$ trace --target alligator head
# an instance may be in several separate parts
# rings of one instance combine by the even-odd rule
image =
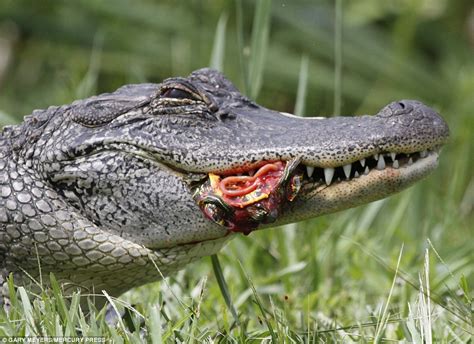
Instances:
[[[171,78],[158,85],[148,84],[126,86],[111,94],[103,95],[74,103],[54,123],[55,128],[30,149],[30,155],[43,176],[72,204],[96,224],[129,240],[154,249],[217,239],[231,232],[249,233],[254,230],[306,219],[352,207],[385,197],[406,187],[425,176],[437,166],[438,150],[448,137],[448,127],[436,112],[419,102],[405,100],[389,104],[374,116],[319,118],[303,118],[267,109],[247,99],[219,72],[202,68],[186,78]]]
[[[70,105],[34,111],[22,124],[4,129],[0,136],[0,285],[12,271],[25,282],[26,275],[39,277],[38,261],[44,273],[53,272],[69,289],[78,287],[104,289],[115,297],[132,287],[156,280],[203,256],[216,253],[234,232],[249,233],[254,230],[301,220],[344,209],[385,197],[406,187],[425,176],[436,167],[439,147],[448,139],[448,127],[435,111],[416,101],[393,102],[374,116],[319,118],[302,118],[264,108],[246,98],[219,72],[203,68],[185,78],[171,78],[160,84],[127,85],[112,93],[77,101]]]

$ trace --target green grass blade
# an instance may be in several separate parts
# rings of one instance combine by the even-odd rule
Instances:
[[[248,95],[248,93],[250,88],[246,61],[244,55],[244,30],[243,17],[242,0],[236,0],[235,4],[236,18],[236,27],[237,45],[239,60],[239,66],[241,71],[242,79],[243,84],[241,89],[242,93]]]
[[[98,79],[100,70],[102,49],[104,39],[104,35],[102,33],[98,33],[94,38],[93,49],[90,57],[88,69],[85,75],[79,84],[76,88],[76,98],[84,98],[92,94],[96,93]]]
[[[26,323],[26,330],[25,335],[28,336],[32,336],[40,334],[36,328],[34,319],[33,314],[33,308],[28,295],[24,287],[18,287],[18,291],[22,303],[22,307],[23,313],[25,317]]]
[[[305,108],[306,95],[308,83],[308,68],[309,60],[307,55],[303,55],[301,59],[299,76],[298,80],[298,84],[296,102],[294,112],[295,115],[300,116],[304,116]]]
[[[224,68],[225,45],[226,43],[226,29],[228,17],[226,13],[222,13],[220,17],[217,25],[214,40],[211,56],[210,67],[218,70],[223,72]]]
[[[118,326],[128,342],[130,342],[129,332],[128,332],[123,320],[118,309],[116,304],[110,295],[104,290],[102,290],[103,295],[105,296],[115,313],[116,313],[118,321]]]
[[[54,318],[55,336],[60,337],[64,336],[62,324],[61,326],[61,320],[59,314],[55,314],[57,315]]]
[[[12,273],[10,273],[7,279],[7,281],[9,297],[11,303],[12,309],[18,309],[18,300],[15,293],[15,287]]]
[[[76,335],[75,326],[77,321],[78,321],[80,302],[80,297],[78,293],[74,293],[72,296],[70,305],[69,310],[69,320],[70,318],[71,325],[66,328],[65,336],[72,336]]]
[[[265,58],[268,50],[268,39],[270,27],[271,0],[261,0],[256,3],[256,7],[252,30],[249,67],[249,95],[252,99],[256,99],[260,91],[262,84]]]
[[[67,308],[65,299],[58,282],[53,273],[50,273],[50,279],[51,287],[55,298],[59,313],[61,316],[63,323],[66,327],[69,335],[75,334],[75,330]]]
[[[334,98],[333,115],[341,115],[342,84],[342,18],[343,8],[342,4],[343,0],[336,0],[335,5],[335,19],[334,23],[335,27],[334,48],[335,65],[334,82]]]
[[[150,325],[149,327],[151,330],[149,337],[151,338],[151,343],[154,344],[160,344],[163,342],[162,339],[162,329],[161,316],[159,311],[158,310],[158,305],[152,305],[154,306],[149,306],[148,310],[149,312],[149,319]]]
[[[173,334],[179,333],[178,329],[182,327],[187,321],[191,321],[194,314],[193,312],[189,312],[179,320],[173,322],[174,326],[170,326],[170,327],[167,332],[163,335],[163,342],[168,342],[168,340],[172,338]]]
[[[262,316],[265,323],[272,339],[272,343],[277,343],[277,337],[270,322],[267,317],[267,313],[259,297],[256,289],[250,277],[241,262],[239,261],[242,270],[250,287],[251,288],[256,302],[259,308],[261,315]]]
[[[212,255],[211,258],[213,269],[217,281],[222,295],[227,306],[233,317],[235,322],[239,325],[239,319],[230,294],[227,283],[223,274],[221,266],[217,255]]]

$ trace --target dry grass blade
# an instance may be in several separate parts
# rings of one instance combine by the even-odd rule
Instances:
[[[382,332],[387,324],[387,323],[389,316],[388,309],[392,295],[392,294],[394,290],[396,280],[398,276],[398,271],[400,264],[403,252],[403,249],[404,245],[402,245],[399,254],[396,267],[395,272],[390,290],[383,311],[382,315],[378,323],[377,324],[376,332],[374,340],[374,343],[378,343],[381,339],[380,337],[381,337]]]
[[[262,302],[261,301],[256,289],[250,277],[241,262],[239,260],[239,263],[241,267],[242,272],[243,272],[252,291],[255,299],[256,304],[257,304],[264,323],[265,323],[273,343],[277,343],[277,337],[273,329],[273,327],[267,317],[267,312],[266,312]]]

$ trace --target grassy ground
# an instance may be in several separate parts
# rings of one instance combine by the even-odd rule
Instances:
[[[353,2],[307,1],[259,1],[256,9],[252,2],[241,1],[206,4],[199,2],[143,1],[139,7],[122,0],[109,7],[106,2],[5,2],[0,5],[0,54],[11,61],[1,66],[0,123],[13,123],[36,107],[45,107],[116,88],[123,83],[160,80],[171,75],[185,75],[193,69],[210,64],[223,70],[241,89],[267,107],[304,114],[372,113],[393,99],[417,98],[438,109],[449,123],[453,138],[442,152],[439,169],[427,179],[399,195],[366,206],[302,223],[234,239],[218,256],[221,268],[213,269],[210,257],[161,282],[134,289],[113,303],[118,307],[132,310],[114,326],[106,324],[103,310],[84,315],[78,306],[79,295],[64,298],[57,283],[36,298],[19,287],[9,316],[0,310],[0,335],[65,335],[104,336],[119,342],[256,342],[273,340],[279,342],[428,342],[465,343],[474,341],[473,291],[474,279],[473,201],[474,63],[473,5],[468,1],[396,1],[396,6],[373,0]],[[229,308],[218,285],[224,280],[234,312]]]

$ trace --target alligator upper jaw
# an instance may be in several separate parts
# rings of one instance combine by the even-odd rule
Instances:
[[[317,216],[355,206],[385,197],[406,187],[425,176],[437,166],[438,153],[439,149],[436,147],[432,149],[409,153],[401,153],[389,152],[372,155],[342,166],[324,168],[305,165],[298,159],[279,162],[286,166],[278,181],[266,181],[275,184],[267,187],[268,194],[258,199],[242,186],[241,197],[234,199],[224,196],[216,183],[212,186],[212,180],[216,175],[210,174],[209,180],[194,190],[194,197],[206,217],[233,232],[240,232],[247,234],[256,229],[279,225]],[[256,170],[242,168],[238,178],[247,178],[254,175]],[[220,176],[219,180],[227,178],[230,172]],[[262,162],[262,168],[272,163]]]

